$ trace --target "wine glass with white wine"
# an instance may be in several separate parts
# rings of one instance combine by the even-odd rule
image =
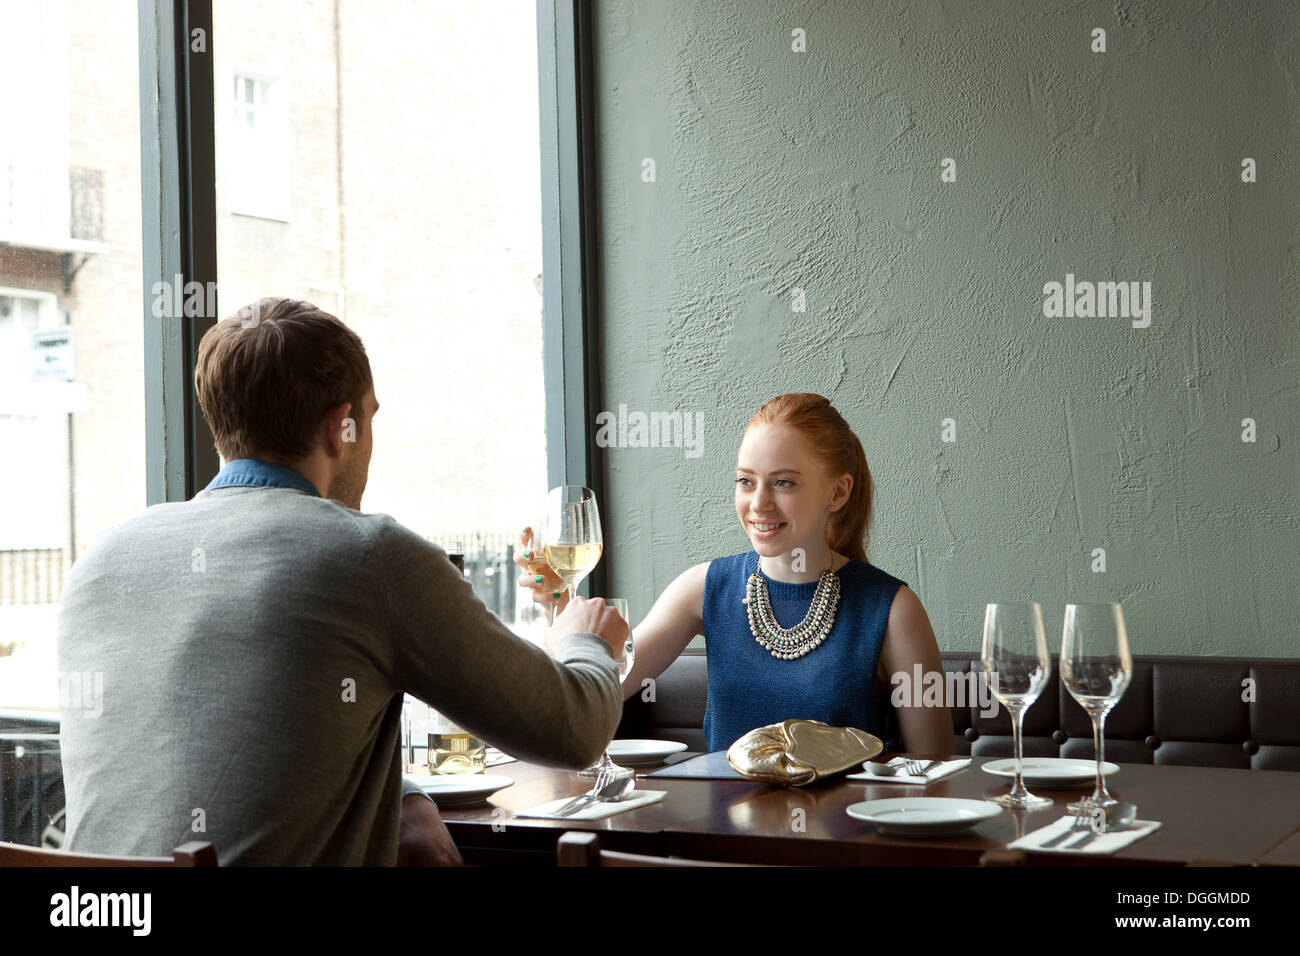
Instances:
[[[600,518],[594,493],[590,489],[579,486],[560,486],[549,491],[542,532],[542,547],[546,562],[563,581],[571,601],[578,585],[599,562],[603,547],[603,541]]]

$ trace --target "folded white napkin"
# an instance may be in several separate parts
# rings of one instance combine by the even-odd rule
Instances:
[[[911,775],[901,772],[888,776],[882,776],[866,771],[847,775],[845,779],[874,783],[926,784],[955,773],[970,764],[972,758],[961,758],[936,764],[923,776]],[[899,765],[905,759],[901,757],[888,761],[888,765]]]
[[[1048,852],[1110,854],[1150,834],[1162,825],[1159,821],[1134,820],[1129,828],[1098,834],[1084,846],[1072,847],[1066,846],[1080,839],[1091,830],[1081,830],[1052,847],[1041,847],[1042,843],[1070,829],[1077,817],[1073,814],[1068,814],[1053,823],[1032,832],[1008,844],[1008,849]]]
[[[490,767],[511,762],[515,762],[517,758],[512,757],[492,747],[487,747],[485,755],[485,766]]]
[[[554,812],[574,798],[567,797],[551,801],[526,810],[516,812],[515,816],[526,817],[553,818],[568,820],[591,820],[600,819],[660,801],[666,796],[667,791],[646,791],[638,790],[617,801],[595,801],[577,812],[560,817]]]

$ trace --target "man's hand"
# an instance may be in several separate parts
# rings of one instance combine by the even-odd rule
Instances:
[[[411,793],[402,798],[402,802],[397,861],[397,866],[435,866],[464,865],[464,861],[454,843],[434,803],[427,796]]]
[[[576,595],[547,631],[545,638],[546,649],[553,657],[560,639],[574,633],[591,633],[605,641],[610,649],[611,656],[616,660],[622,658],[629,633],[628,625],[614,608],[606,605],[603,598],[585,598]]]

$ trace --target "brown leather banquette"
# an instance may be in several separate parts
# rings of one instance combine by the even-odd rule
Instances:
[[[1157,656],[1134,657],[1134,674],[1124,697],[1108,715],[1105,724],[1105,755],[1111,761],[1300,771],[1300,660]],[[686,743],[691,751],[708,750],[702,728],[708,687],[705,651],[689,648],[658,678],[652,704],[636,694],[626,702],[617,737],[669,739]],[[1092,724],[1083,710],[1060,684],[1055,663],[1046,692],[1025,712],[1025,755],[1093,758]],[[1010,756],[1012,752],[1011,720],[1000,704],[992,717],[983,716],[980,701],[968,699],[963,706],[952,706],[954,755]],[[904,749],[886,689],[878,685],[887,751]],[[980,669],[978,652],[946,652],[942,656],[945,671],[959,676]]]

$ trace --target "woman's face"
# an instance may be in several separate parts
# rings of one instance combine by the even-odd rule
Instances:
[[[787,425],[756,425],[746,432],[738,453],[735,490],[736,511],[755,551],[762,557],[775,557],[789,553],[796,547],[803,548],[810,559],[817,560],[826,544],[826,531],[829,514],[846,503],[853,478],[846,474],[832,478],[822,464],[811,453],[806,440],[797,430]]]

